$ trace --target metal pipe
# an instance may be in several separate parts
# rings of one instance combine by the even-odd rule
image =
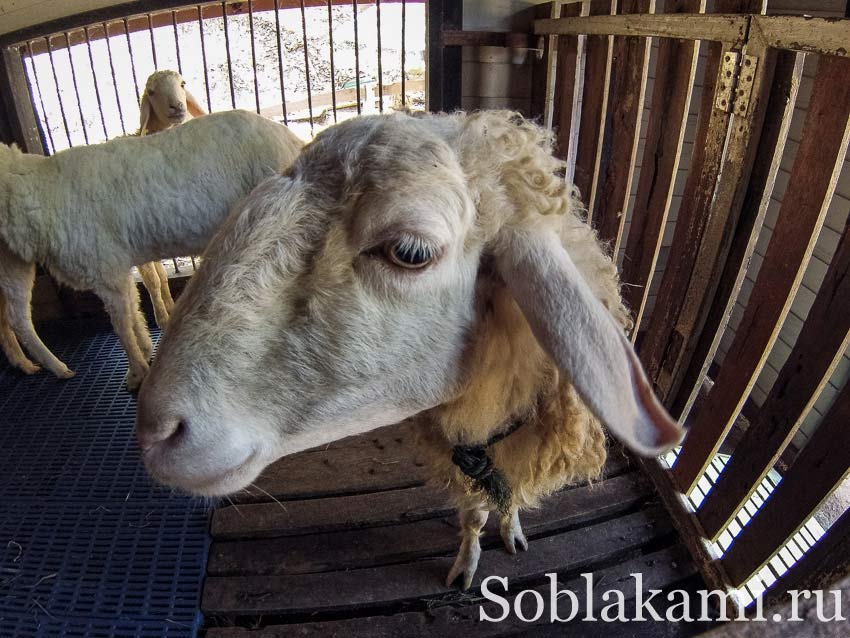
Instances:
[[[106,125],[105,117],[103,111],[102,100],[99,89],[95,69],[89,34],[87,26],[83,30],[87,48],[92,76],[99,113],[101,120],[104,135],[107,139],[109,137]]]
[[[336,123],[337,119],[336,81],[334,57],[333,31],[332,0],[327,0],[328,18],[329,55],[330,61],[331,88],[332,96],[332,106],[334,121]]]
[[[155,47],[155,41],[153,29],[152,17],[150,13],[147,14],[148,25],[151,47],[152,57],[155,70],[158,67],[158,63]]]
[[[281,102],[282,114],[284,119],[284,123],[288,125],[288,118],[286,104],[284,73],[282,50],[280,35],[279,6],[279,0],[274,0],[275,14],[276,35],[278,56],[279,75],[281,94]]]
[[[172,10],[171,13],[173,32],[175,42],[176,52],[178,67],[178,72],[182,75],[183,71],[180,50],[179,37],[178,33],[176,15],[176,11]]]
[[[381,9],[380,0],[376,0],[377,41],[377,51],[378,55],[377,59],[378,71],[377,75],[379,106],[379,112],[383,113],[383,84],[382,61],[381,25]]]
[[[356,93],[357,91],[357,113],[361,114],[361,96],[360,75],[359,52],[358,16],[358,7],[357,0],[353,0],[354,35],[355,55]]]
[[[210,88],[207,63],[205,42],[203,22],[202,9],[200,5],[197,5],[198,19],[203,67],[204,71],[204,76],[206,99],[208,108],[208,112],[212,112]]]
[[[44,128],[47,134],[50,145],[50,153],[55,152],[55,145],[49,124],[45,107],[43,100],[43,96],[38,77],[37,67],[34,59],[32,55],[32,48],[29,40],[27,43],[27,47],[33,71],[33,76],[38,94],[41,111],[41,117],[44,124]]]
[[[113,86],[115,94],[117,106],[121,123],[122,132],[126,135],[126,127],[124,123],[123,111],[121,105],[120,96],[117,84],[113,59],[107,23],[103,22],[104,36],[107,46],[107,50]]]
[[[89,140],[78,86],[75,69],[72,56],[70,40],[68,32],[64,32],[64,35],[71,73],[72,82],[74,89],[83,136],[86,144],[89,144]]]
[[[406,90],[405,86],[406,78],[406,5],[406,0],[401,0],[401,102],[402,106],[406,106]]]
[[[236,109],[235,91],[233,81],[232,69],[229,42],[229,36],[226,1],[221,3],[224,30],[228,76],[232,108]]]
[[[302,38],[304,50],[305,68],[305,74],[307,90],[308,110],[310,122],[311,135],[313,131],[313,119],[312,96],[310,77],[309,56],[308,45],[306,31],[306,26],[305,5],[304,0],[300,0],[300,4],[302,28]]]
[[[258,82],[255,43],[253,13],[253,0],[249,0],[248,5],[249,29],[251,44],[251,52],[254,88],[256,112],[260,114],[260,103]]]
[[[125,17],[122,21],[128,48],[128,54],[130,59],[132,75],[136,94],[136,101],[139,102],[141,95],[139,89],[138,80],[135,67],[134,57],[133,53],[127,20]]]
[[[54,81],[64,127],[69,147],[73,146],[71,138],[66,115],[64,105],[59,87],[53,56],[52,46],[50,40],[50,36],[45,37],[52,74]]]

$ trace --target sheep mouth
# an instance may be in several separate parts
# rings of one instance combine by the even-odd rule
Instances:
[[[264,468],[264,464],[258,461],[259,453],[251,449],[244,460],[210,474],[196,474],[178,470],[183,464],[177,462],[154,458],[149,454],[144,454],[144,461],[149,474],[158,482],[196,496],[210,497],[225,496],[242,491],[252,483]]]
[[[185,112],[181,112],[177,113],[173,113],[168,116],[168,119],[178,121],[182,120],[185,116]]]

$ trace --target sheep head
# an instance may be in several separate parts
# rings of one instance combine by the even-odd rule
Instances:
[[[233,212],[209,246],[202,265],[177,308],[140,394],[137,431],[148,469],[159,480],[194,493],[210,495],[233,492],[250,484],[264,467],[281,456],[399,420],[454,399],[465,382],[464,359],[468,337],[475,324],[477,282],[482,262],[494,265],[543,346],[599,419],[639,452],[654,454],[678,441],[682,433],[655,400],[632,349],[600,299],[614,297],[608,306],[620,308],[613,268],[589,228],[579,219],[573,194],[554,173],[561,165],[551,155],[547,133],[509,113],[496,112],[473,115],[413,117],[401,114],[357,118],[326,130],[308,146],[287,174],[266,180]]]
[[[186,83],[179,73],[169,70],[159,70],[151,74],[146,81],[144,92],[140,100],[140,134],[144,135],[161,131],[184,122],[205,113],[197,101],[185,88]]]

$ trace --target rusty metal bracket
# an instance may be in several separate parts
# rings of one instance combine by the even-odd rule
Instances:
[[[743,116],[748,113],[754,78],[758,63],[758,58],[750,55],[743,55],[736,51],[729,50],[724,52],[718,80],[715,102],[715,108],[728,113]]]

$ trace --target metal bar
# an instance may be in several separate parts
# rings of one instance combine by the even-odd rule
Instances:
[[[85,27],[83,30],[87,48],[95,92],[96,100],[98,105],[98,109],[101,120],[104,136],[108,138],[108,133],[106,125],[105,118],[103,111],[102,100],[99,89],[95,69],[91,44],[89,36],[88,27]]]
[[[67,51],[71,73],[72,83],[74,88],[83,136],[86,144],[89,144],[89,140],[78,86],[75,68],[73,62],[71,51],[70,40],[67,32],[63,32],[67,47]]]
[[[536,20],[534,24],[535,33],[539,35],[595,35],[602,36],[613,35],[670,37],[679,39],[719,41],[725,43],[727,48],[740,48],[745,44],[750,17],[740,15],[701,15],[697,21],[689,14],[656,14],[654,15],[600,15],[577,18],[564,18]]]
[[[256,112],[259,114],[260,110],[259,89],[258,82],[256,58],[256,51],[254,33],[253,8],[253,0],[249,0],[248,5],[249,30],[251,45],[251,53],[253,76],[255,99]]]
[[[377,80],[378,86],[379,108],[379,112],[383,113],[383,84],[382,61],[381,25],[381,17],[380,0],[376,0],[376,11],[377,33],[377,52],[378,76]]]
[[[180,272],[179,266],[177,261],[176,258],[172,258],[172,260],[175,270],[175,274],[179,274]]]
[[[307,90],[308,108],[310,123],[311,134],[313,131],[313,118],[312,95],[310,78],[309,57],[308,45],[306,31],[306,26],[305,5],[304,0],[300,0],[300,4],[302,28],[302,37],[304,50],[305,68],[305,74]]]
[[[33,71],[33,76],[38,94],[41,111],[41,116],[50,145],[50,153],[52,154],[55,150],[55,146],[49,122],[48,123],[47,114],[43,100],[42,93],[38,77],[37,67],[31,52],[32,50],[28,41],[27,46]]]
[[[362,109],[361,104],[360,68],[359,59],[359,44],[358,21],[358,7],[357,0],[352,0],[353,12],[354,34],[355,62],[355,66],[357,101],[357,113],[360,114]]]
[[[172,10],[171,13],[173,32],[175,43],[176,52],[178,67],[178,72],[182,75],[183,72],[182,67],[182,63],[180,49],[179,37],[178,33],[176,15],[176,11]]]
[[[59,85],[54,62],[52,46],[49,35],[46,39],[52,74],[54,80],[62,118],[68,143],[69,146],[73,146],[71,138],[66,115]]]
[[[206,99],[208,108],[208,112],[212,112],[210,89],[206,52],[204,31],[202,9],[200,5],[197,5],[198,21],[201,47],[202,61],[204,72],[204,76]]]
[[[112,81],[115,94],[119,117],[121,124],[122,132],[126,135],[126,127],[124,123],[124,119],[116,77],[114,64],[108,32],[108,26],[104,21],[103,26],[105,37]]]
[[[134,59],[127,21],[126,17],[122,22],[127,43],[128,49],[128,54],[130,59],[132,75],[135,89],[137,103],[140,98],[140,94]]]
[[[281,95],[281,107],[284,120],[284,124],[288,124],[288,118],[286,104],[284,72],[282,50],[280,35],[279,6],[279,0],[274,0],[275,14],[276,35],[278,56],[279,75]]]
[[[401,0],[401,102],[402,106],[406,106],[406,90],[405,86],[406,78],[406,71],[405,67],[406,59],[406,0]]]
[[[328,18],[329,55],[330,61],[332,104],[333,115],[335,124],[337,121],[336,85],[334,55],[333,32],[332,0],[327,0]]]
[[[233,83],[232,67],[231,62],[231,57],[229,45],[229,35],[226,2],[221,3],[224,30],[228,79],[230,91],[232,108],[236,109],[235,91]]]
[[[153,29],[153,24],[152,17],[150,13],[147,14],[148,25],[151,47],[152,57],[155,70],[158,67],[158,62],[155,47],[155,41]]]

